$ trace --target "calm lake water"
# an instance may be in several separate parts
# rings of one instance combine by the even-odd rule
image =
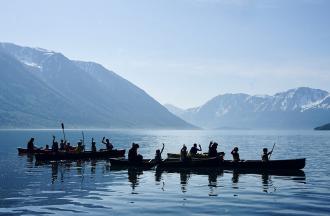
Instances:
[[[330,132],[324,131],[256,131],[252,130],[240,131],[188,131],[108,130],[85,130],[85,139],[88,144],[93,136],[98,142],[98,148],[102,147],[101,140],[103,136],[110,137],[115,147],[128,149],[133,141],[140,144],[140,152],[146,158],[153,158],[155,150],[165,143],[164,158],[167,152],[178,152],[184,142],[189,147],[195,142],[200,143],[206,152],[210,140],[217,141],[220,145],[218,150],[226,152],[226,158],[230,158],[230,150],[235,146],[239,147],[241,159],[259,159],[263,147],[271,148],[274,142],[277,142],[272,159],[307,158],[307,163],[303,172],[292,174],[288,176],[238,173],[230,171],[212,170],[206,170],[198,172],[183,171],[170,173],[165,172],[161,173],[151,170],[146,171],[134,170],[114,170],[106,160],[78,162],[62,162],[37,165],[32,158],[25,156],[18,156],[16,147],[25,146],[30,137],[36,137],[35,145],[42,146],[51,143],[51,135],[56,135],[58,139],[62,137],[61,131],[43,130],[33,130],[29,131],[0,131],[1,148],[0,167],[0,215],[47,215],[51,214],[62,215],[153,215],[157,214],[168,215],[239,215],[329,215],[330,211]],[[73,144],[81,137],[81,131],[71,131],[66,131],[66,136]]]

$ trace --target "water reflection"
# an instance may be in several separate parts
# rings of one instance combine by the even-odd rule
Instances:
[[[130,182],[132,189],[132,193],[136,193],[135,190],[135,189],[139,184],[139,176],[143,174],[143,170],[142,169],[134,168],[128,168],[128,181]]]
[[[208,182],[209,194],[210,196],[214,196],[218,195],[218,188],[225,186],[229,182],[223,182],[221,185],[219,179],[225,176],[231,175],[231,186],[233,189],[237,189],[241,186],[240,179],[251,174],[259,176],[261,187],[263,192],[267,193],[276,191],[274,184],[273,176],[283,177],[282,180],[289,180],[301,183],[305,183],[306,178],[304,171],[300,170],[292,171],[271,171],[259,172],[243,170],[233,170],[224,172],[224,170],[211,168],[207,169],[182,169],[184,168],[165,169],[145,170],[137,168],[121,168],[111,167],[109,161],[102,161],[102,162],[95,160],[85,161],[79,161],[66,162],[61,162],[35,163],[36,167],[51,167],[51,183],[55,184],[59,178],[61,183],[65,183],[65,178],[69,178],[73,176],[76,176],[81,179],[82,184],[86,175],[85,170],[94,179],[98,170],[101,170],[102,175],[113,172],[113,173],[118,172],[127,171],[127,178],[133,194],[137,193],[136,189],[141,186],[139,181],[144,172],[154,172],[154,180],[157,185],[163,184],[163,191],[165,185],[163,180],[166,175],[170,173],[173,174],[177,174],[179,184],[182,193],[187,193],[190,180],[196,176],[208,176],[204,180]],[[33,169],[33,165],[30,159],[28,159],[27,168]],[[227,180],[229,178],[223,178]]]

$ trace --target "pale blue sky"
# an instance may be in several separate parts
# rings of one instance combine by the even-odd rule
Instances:
[[[55,0],[0,0],[0,41],[16,43],[22,45],[45,48],[60,52],[70,58],[98,62],[139,86],[161,103],[170,103],[185,108],[201,105],[217,94],[243,92],[253,94],[269,94],[300,86],[309,86],[330,91],[330,1],[324,0],[172,0],[129,1],[121,0],[116,1],[106,0],[83,1]]]

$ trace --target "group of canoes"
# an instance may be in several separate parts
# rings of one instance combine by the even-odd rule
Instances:
[[[164,148],[164,143],[161,149],[157,149],[153,159],[144,159],[142,155],[138,153],[139,144],[133,143],[128,152],[128,158],[124,160],[125,154],[125,150],[119,150],[115,149],[110,140],[103,137],[101,143],[105,145],[107,149],[101,149],[97,152],[96,143],[92,138],[90,150],[85,150],[84,140],[80,140],[76,146],[72,146],[64,139],[58,143],[53,135],[52,145],[50,149],[48,145],[43,148],[39,148],[34,145],[34,138],[30,139],[27,145],[26,153],[35,153],[36,160],[46,160],[50,161],[55,160],[96,159],[103,158],[110,159],[111,165],[117,166],[135,166],[148,168],[156,166],[169,168],[170,167],[180,167],[184,168],[199,167],[219,167],[233,169],[239,168],[250,169],[302,169],[305,165],[305,159],[283,160],[269,160],[274,148],[270,151],[266,148],[263,149],[261,160],[240,160],[239,149],[235,146],[231,152],[232,160],[224,160],[225,152],[218,152],[218,143],[211,141],[208,147],[208,152],[203,154],[197,153],[202,151],[201,145],[193,144],[188,153],[187,145],[183,145],[179,154],[168,153],[167,159],[163,160],[162,155]],[[19,152],[25,150],[18,148]]]
[[[52,144],[51,149],[48,144],[44,147],[43,148],[39,148],[34,145],[34,138],[31,138],[28,142],[26,151],[30,153],[38,152],[42,151],[47,152],[55,152],[55,153],[60,151],[63,152],[73,152],[80,153],[85,151],[85,145],[83,140],[79,140],[77,143],[77,146],[71,146],[70,142],[66,140],[61,139],[59,144],[56,140],[55,136],[53,136]],[[107,149],[100,149],[109,151],[113,150],[113,146],[111,142],[107,139],[104,136],[101,142],[101,143],[105,145]],[[95,152],[97,151],[96,147],[96,143],[92,137],[91,148],[91,152]]]
[[[205,156],[205,154],[198,154],[199,151],[202,151],[201,145],[197,145],[200,147],[198,148],[196,143],[194,144],[193,145],[188,153],[186,145],[184,144],[180,152],[180,158],[182,161],[189,160],[196,157],[206,156],[210,158],[214,157],[218,157],[220,160],[224,160],[225,153],[223,152],[218,152],[217,147],[218,149],[218,143],[216,142],[211,141],[208,148],[208,152]],[[269,161],[269,158],[273,151],[272,149],[269,153],[267,148],[263,148],[263,152],[261,158],[261,160],[265,162]],[[231,153],[234,162],[236,162],[240,161],[239,151],[238,147],[234,147]],[[173,156],[175,155],[171,154],[169,155]],[[157,156],[157,151],[156,154]]]

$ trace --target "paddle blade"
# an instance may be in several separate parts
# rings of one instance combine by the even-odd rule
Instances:
[[[64,125],[65,124],[61,123],[61,126],[64,131]]]

